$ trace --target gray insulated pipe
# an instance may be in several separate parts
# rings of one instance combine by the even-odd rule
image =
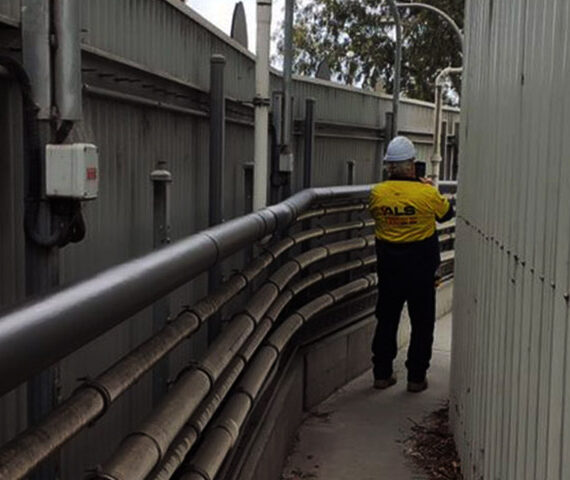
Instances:
[[[237,314],[211,346],[203,360],[181,376],[179,380],[158,405],[137,431],[126,437],[115,454],[92,478],[100,479],[128,480],[143,479],[157,466],[174,439],[194,413],[200,403],[212,389],[216,381],[247,340],[277,297],[286,286],[300,271],[317,262],[331,256],[374,246],[374,236],[370,235],[364,238],[351,239],[316,248],[302,254],[285,264],[273,274],[251,299],[242,313]],[[133,462],[131,458],[139,458],[139,462]]]
[[[184,311],[154,336],[135,349],[94,380],[87,381],[54,411],[39,424],[25,431],[0,449],[0,477],[5,478],[18,479],[23,477],[48,456],[92,422],[104,415],[112,403],[140,379],[143,375],[185,339],[192,335],[205,322],[235,296],[242,291],[263,271],[276,259],[292,247],[312,239],[320,238],[338,232],[360,230],[372,226],[373,220],[361,220],[330,226],[325,226],[299,232],[288,236],[272,245],[240,272],[233,276],[215,292],[199,301],[190,311]]]
[[[209,229],[140,258],[110,269],[87,280],[14,310],[0,317],[0,395],[8,392],[24,381],[68,355],[187,282],[229,256],[259,240],[290,225],[314,203],[339,199],[363,198],[369,193],[370,186],[338,187],[305,190],[276,205]],[[73,338],[68,335],[69,330],[74,332]]]
[[[201,405],[190,421],[177,436],[157,468],[147,479],[151,480],[169,480],[180,466],[188,453],[193,447],[241,373],[261,344],[283,310],[293,298],[308,288],[326,279],[360,268],[375,265],[377,256],[373,255],[362,259],[358,259],[314,273],[285,289],[272,305],[261,322],[257,325],[253,333],[222,375],[212,391]]]
[[[265,382],[283,350],[297,331],[313,317],[327,308],[351,296],[368,290],[377,285],[377,278],[376,274],[371,274],[324,294],[307,304],[285,320],[269,338],[266,345],[257,353],[251,364],[239,382],[237,387],[213,425],[208,431],[200,447],[196,453],[189,461],[190,465],[185,473],[181,476],[179,480],[214,480],[217,474],[229,452],[237,441],[241,430],[249,413]]]

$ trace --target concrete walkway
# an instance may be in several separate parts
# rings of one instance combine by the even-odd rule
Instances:
[[[406,393],[405,350],[400,351],[397,362],[398,384],[384,391],[371,389],[372,373],[368,372],[340,390],[309,414],[299,432],[299,439],[288,462],[282,478],[286,480],[314,479],[339,480],[423,480],[427,477],[416,471],[404,457],[402,441],[410,434],[411,420],[420,422],[425,415],[439,408],[448,397],[451,332],[451,315],[439,320],[436,329],[436,338],[432,363],[428,376],[430,386],[428,390],[419,394]]]

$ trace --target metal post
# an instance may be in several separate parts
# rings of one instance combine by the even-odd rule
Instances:
[[[384,150],[380,158],[379,171],[377,178],[381,181],[387,180],[387,173],[384,168],[384,156],[386,152],[388,144],[391,139],[395,137],[394,130],[394,117],[393,112],[386,112],[385,117],[385,127]]]
[[[449,159],[448,144],[447,140],[448,138],[447,134],[448,128],[447,122],[442,119],[441,124],[440,139],[442,162],[443,169],[440,169],[440,180],[450,180],[449,175],[450,168],[449,165]]]
[[[291,143],[292,109],[292,87],[293,49],[293,28],[294,16],[295,0],[285,0],[285,7],[284,40],[284,56],[283,79],[284,101],[284,122],[282,132],[282,144],[290,149]]]
[[[393,127],[392,138],[398,135],[399,127],[399,107],[401,83],[402,44],[402,33],[401,18],[395,0],[388,0],[391,11],[395,21],[396,33],[396,48],[395,57],[394,74],[393,97]]]
[[[223,210],[224,176],[225,134],[225,102],[224,81],[225,57],[215,54],[211,59],[210,119],[210,142],[209,209],[209,227],[222,223],[224,219]],[[209,270],[208,287],[210,293],[215,292],[221,281],[221,266],[217,264]],[[210,342],[217,336],[221,328],[221,318],[217,316],[208,322],[208,338]]]
[[[314,158],[315,130],[315,108],[316,100],[312,98],[307,98],[306,101],[305,127],[304,136],[304,160],[303,183],[303,188],[310,188],[312,185],[312,170]]]
[[[291,179],[294,168],[294,158],[292,144],[292,136],[291,132],[293,123],[292,71],[293,67],[293,29],[295,0],[286,0],[285,7],[284,59],[283,82],[284,97],[282,134],[279,163],[280,176],[282,180],[284,196],[289,196],[291,191]]]
[[[441,126],[442,104],[442,97],[443,85],[436,85],[434,123],[434,135],[433,140],[434,144],[434,148],[431,159],[431,171],[429,177],[436,187],[439,181],[439,175],[440,165],[442,161],[441,150]]]
[[[282,132],[283,98],[283,92],[273,92],[272,99],[272,127],[273,133],[272,138],[271,161],[271,167],[270,198],[271,204],[277,204],[280,200],[280,192],[282,184],[282,176],[280,172],[280,155]]]
[[[347,185],[354,185],[355,183],[355,165],[356,165],[354,160],[350,160],[346,162],[347,168]]]
[[[256,71],[256,95],[254,100],[255,110],[255,136],[254,157],[255,161],[254,180],[254,207],[256,211],[264,208],[267,204],[268,170],[268,122],[270,101],[269,96],[270,77],[269,67],[272,0],[257,0],[257,48]]]
[[[172,181],[172,175],[166,168],[166,162],[159,162],[156,169],[151,173],[150,177],[153,184],[153,248],[157,250],[171,243],[170,234],[170,185]],[[167,388],[168,372],[168,362],[166,359],[158,363],[153,372],[153,403],[156,404],[164,394]],[[165,296],[158,301],[153,305],[153,333],[156,333],[164,327],[170,315],[170,304],[169,297]]]

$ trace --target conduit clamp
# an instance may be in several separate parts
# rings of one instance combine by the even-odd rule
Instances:
[[[99,414],[89,422],[89,426],[93,426],[102,416],[104,416],[109,409],[113,401],[112,396],[108,388],[97,380],[89,377],[82,377],[77,379],[83,383],[75,389],[74,393],[78,392],[84,389],[92,389],[99,393],[103,399],[103,408]]]
[[[271,106],[271,99],[262,97],[260,96],[255,96],[252,102],[255,107],[267,106],[267,107]]]
[[[195,473],[203,477],[204,480],[212,480],[208,473],[200,467],[194,464],[190,464],[188,467],[183,469],[182,472],[185,473]]]
[[[164,453],[160,445],[156,439],[154,437],[147,433],[143,431],[134,431],[129,434],[124,438],[123,442],[125,442],[128,438],[140,436],[145,437],[151,440],[155,447],[159,456],[159,460],[157,464],[164,458]]]
[[[187,373],[193,371],[199,371],[205,374],[209,380],[210,386],[209,390],[214,387],[215,381],[215,377],[213,373],[205,366],[201,362],[197,361],[190,361],[186,367],[185,367],[179,372],[174,381],[176,384],[180,379],[183,376]]]

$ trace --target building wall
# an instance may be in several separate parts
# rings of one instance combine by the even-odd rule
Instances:
[[[211,55],[221,53],[226,56],[227,130],[224,207],[226,220],[247,213],[244,166],[253,162],[253,96],[255,57],[177,0],[82,0],[84,119],[73,130],[69,141],[95,143],[100,149],[100,197],[83,205],[87,226],[86,240],[61,250],[61,284],[68,284],[84,279],[102,270],[152,250],[152,187],[149,175],[161,160],[172,173],[172,241],[177,240],[208,227],[209,121],[208,115],[209,65]],[[379,179],[379,162],[384,148],[383,132],[391,98],[318,80],[298,78],[294,79],[296,172],[293,176],[292,192],[302,187],[303,145],[302,123],[306,97],[316,98],[317,128],[313,185],[346,184],[347,160],[356,162],[356,183],[370,183]],[[24,257],[22,223],[22,175],[20,94],[16,85],[0,78],[0,162],[3,167],[0,179],[0,197],[3,207],[0,217],[0,255],[1,261],[0,308],[11,308],[23,299]],[[83,470],[104,460],[126,434],[133,430],[151,409],[151,377],[147,375],[109,410],[107,415],[68,444],[61,452],[62,479],[80,478]],[[58,367],[59,395],[66,398],[84,377],[94,377],[148,337],[152,328],[152,313],[149,308],[62,361]],[[420,154],[426,159],[430,151],[433,105],[406,99],[402,105],[402,128],[423,142]],[[7,441],[26,426],[26,386],[0,399],[0,442]],[[19,1],[0,2],[0,52],[19,56]],[[199,332],[170,355],[170,377],[174,377],[189,361],[199,357],[206,347],[206,332]],[[205,274],[171,294],[172,314],[206,294],[207,282]],[[238,255],[223,266],[225,276],[241,264],[244,256]],[[281,79],[277,71],[272,74],[272,90],[280,89]],[[458,121],[458,111],[451,109],[445,115]],[[145,99],[162,103],[154,107],[144,103]]]
[[[567,93],[570,64],[568,33],[570,29],[570,6],[566,0],[511,0],[507,2],[467,1],[466,64],[463,93],[458,227],[457,228],[451,410],[454,430],[467,480],[523,479],[560,480],[570,478],[570,383],[568,294],[570,290],[570,161],[570,98]]]

